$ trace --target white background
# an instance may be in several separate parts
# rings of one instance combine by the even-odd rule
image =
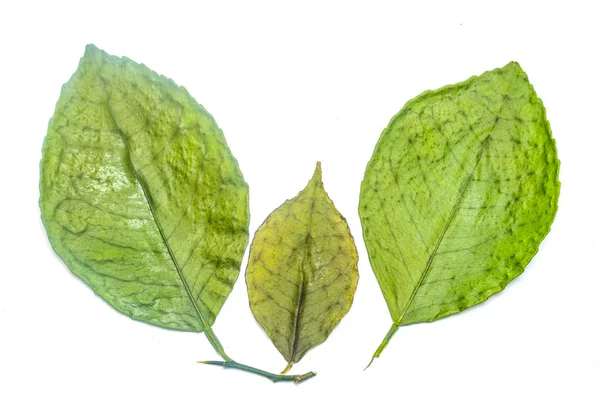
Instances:
[[[48,2],[6,1],[0,5],[0,141],[0,416],[79,416],[308,415],[501,416],[600,416],[600,348],[599,197],[599,23],[593,2],[457,1],[437,2],[272,2],[131,2],[107,1]],[[322,161],[326,189],[350,225],[359,250],[361,275],[353,307],[326,343],[314,349],[293,369],[297,372],[317,371],[319,376],[302,385],[276,384],[253,375],[195,364],[198,359],[219,359],[203,335],[168,331],[131,320],[115,311],[72,275],[52,251],[39,218],[37,181],[42,142],[62,85],[72,75],[88,42],[118,56],[125,55],[182,84],[215,116],[241,166],[251,191],[251,234],[272,210],[306,185],[317,160]],[[357,212],[360,180],[381,131],[406,101],[427,89],[434,89],[518,60],[545,104],[561,158],[559,211],[551,231],[524,274],[484,304],[441,321],[402,328],[372,368],[362,371],[392,322],[367,259]],[[244,277],[239,278],[213,329],[236,360],[278,372],[286,364],[249,312]]]

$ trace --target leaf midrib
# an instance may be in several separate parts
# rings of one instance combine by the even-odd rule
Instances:
[[[475,164],[467,179],[463,183],[459,191],[459,196],[453,207],[450,215],[428,259],[422,274],[413,290],[406,306],[398,320],[394,321],[394,326],[400,326],[406,314],[409,310],[417,293],[422,286],[425,279],[430,272],[433,261],[437,254],[439,248],[464,199],[467,190],[472,181],[479,164],[491,138],[492,133],[495,128],[499,118],[497,116],[493,125],[488,133],[482,142],[481,148],[477,156]]]
[[[292,349],[290,362],[293,363],[296,355],[298,346],[300,329],[300,317],[304,303],[306,288],[304,265],[306,261],[310,258],[310,236],[313,214],[316,198],[316,193],[317,181],[315,181],[312,192],[312,200],[309,212],[309,217],[307,229],[307,234],[305,239],[306,253],[301,262],[301,277],[298,300],[297,301],[294,325],[294,335],[292,343]]]
[[[110,117],[116,127],[125,149],[128,165],[134,177],[141,187],[144,197],[160,235],[167,250],[187,295],[200,321],[202,327],[202,331],[211,327],[204,318],[195,299],[192,294],[191,288],[180,267],[175,256],[162,226],[155,212],[155,209],[149,196],[151,195],[146,182],[138,173],[133,163],[126,134],[119,125],[114,114],[112,106],[110,102],[110,95],[107,88],[107,81],[99,74],[99,79],[101,80],[106,97]]]

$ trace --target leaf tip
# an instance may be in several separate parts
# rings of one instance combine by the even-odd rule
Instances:
[[[510,61],[509,63],[502,68],[502,70],[507,71],[510,73],[515,74],[525,74],[525,72],[517,61]]]
[[[322,175],[321,162],[317,160],[315,170],[313,175],[313,179],[316,180],[321,181],[322,179]]]
[[[85,48],[85,55],[94,55],[100,53],[101,51],[98,47],[91,43],[89,44],[87,44]]]
[[[102,50],[97,47],[93,44],[87,44],[85,48],[84,54],[80,62],[80,64],[88,65],[92,67],[96,66],[100,66],[103,59],[106,53]]]

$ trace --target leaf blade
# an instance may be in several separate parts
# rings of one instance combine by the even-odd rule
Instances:
[[[324,341],[350,308],[358,279],[357,261],[358,257],[353,240],[345,220],[337,210],[323,188],[320,163],[306,188],[294,198],[287,201],[269,216],[257,231],[251,247],[246,276],[251,309],[256,319],[288,363],[286,370],[302,359],[306,352]]]
[[[434,320],[453,314],[486,300],[520,274],[537,251],[539,244],[548,232],[557,210],[559,162],[543,106],[521,68],[514,62],[506,66],[458,84],[427,92],[408,102],[383,132],[367,168],[361,188],[359,211],[370,260],[383,292],[394,323],[382,346],[388,341],[399,326]]]
[[[89,45],[75,74],[63,88],[45,140],[41,165],[40,200],[43,221],[54,249],[74,273],[84,280],[95,292],[120,311],[135,319],[178,330],[202,331],[211,325],[235,281],[247,240],[248,212],[248,191],[239,168],[214,120],[186,91],[169,80],[130,60],[111,56]],[[210,275],[221,278],[217,285],[210,282]],[[200,237],[191,241],[190,235]]]

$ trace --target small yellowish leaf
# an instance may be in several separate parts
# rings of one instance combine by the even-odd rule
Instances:
[[[320,163],[317,164],[314,174],[307,187],[294,198],[287,201],[270,215],[257,231],[251,247],[246,275],[250,304],[253,314],[288,363],[285,372],[301,359],[307,351],[324,342],[350,308],[358,280],[358,256],[354,242],[345,219],[334,206],[323,187]]]

